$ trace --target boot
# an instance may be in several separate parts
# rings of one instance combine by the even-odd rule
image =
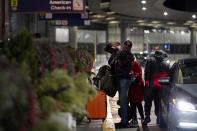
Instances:
[[[150,117],[146,117],[142,123],[142,126],[147,126],[147,124],[151,121]]]

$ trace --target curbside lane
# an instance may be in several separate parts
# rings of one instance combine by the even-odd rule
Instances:
[[[111,113],[111,109],[108,95],[107,97],[107,117],[105,121],[104,121],[102,125],[103,129],[103,131],[115,131],[115,128],[112,115]]]

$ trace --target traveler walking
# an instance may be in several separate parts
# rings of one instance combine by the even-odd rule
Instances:
[[[127,99],[128,95],[128,91],[130,87],[132,74],[131,75],[132,66],[134,62],[134,57],[132,53],[131,54],[132,42],[128,40],[124,42],[124,43],[121,51],[116,51],[118,50],[111,47],[117,47],[117,45],[121,45],[117,42],[109,44],[106,45],[105,50],[113,55],[111,57],[108,62],[109,64],[111,59],[112,60],[116,55],[116,59],[113,64],[115,65],[111,65],[112,71],[114,74],[116,81],[116,85],[119,93],[119,97],[121,110],[121,121],[120,123],[116,123],[115,126],[117,128],[125,128],[129,126],[127,118],[127,113],[128,106]]]
[[[139,62],[135,61],[134,66],[133,64],[132,70],[136,78],[135,81],[136,82],[132,84],[130,89],[129,90],[129,98],[131,109],[132,117],[132,121],[130,122],[131,126],[136,126],[138,125],[137,116],[136,108],[137,108],[141,118],[141,121],[145,120],[144,119],[144,113],[143,109],[142,102],[144,99],[144,93],[143,95],[144,87],[144,81],[142,77],[142,70],[141,66]]]
[[[142,124],[142,126],[147,126],[147,124],[151,121],[150,117],[150,113],[152,105],[152,101],[154,100],[155,110],[155,114],[157,117],[157,124],[159,124],[161,119],[160,109],[161,103],[161,98],[160,98],[162,86],[158,82],[161,77],[166,77],[168,74],[169,68],[169,64],[167,64],[164,60],[164,58],[165,52],[161,51],[162,50],[158,50],[154,52],[154,57],[147,61],[145,68],[145,88],[144,92],[145,98],[145,116],[146,116]]]

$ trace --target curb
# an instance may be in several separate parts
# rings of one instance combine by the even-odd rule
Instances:
[[[111,113],[111,109],[108,95],[107,97],[107,117],[105,121],[104,121],[102,125],[103,129],[103,131],[115,131],[115,128],[112,115]]]

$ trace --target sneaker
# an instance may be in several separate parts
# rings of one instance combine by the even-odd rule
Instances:
[[[150,117],[146,117],[142,123],[142,126],[147,126],[147,124],[151,121]]]
[[[132,127],[138,127],[138,121],[135,119],[134,119],[130,122],[129,126]]]
[[[120,122],[121,123],[115,123],[115,127],[116,129],[125,128],[129,128],[129,127],[128,123],[124,123]]]

